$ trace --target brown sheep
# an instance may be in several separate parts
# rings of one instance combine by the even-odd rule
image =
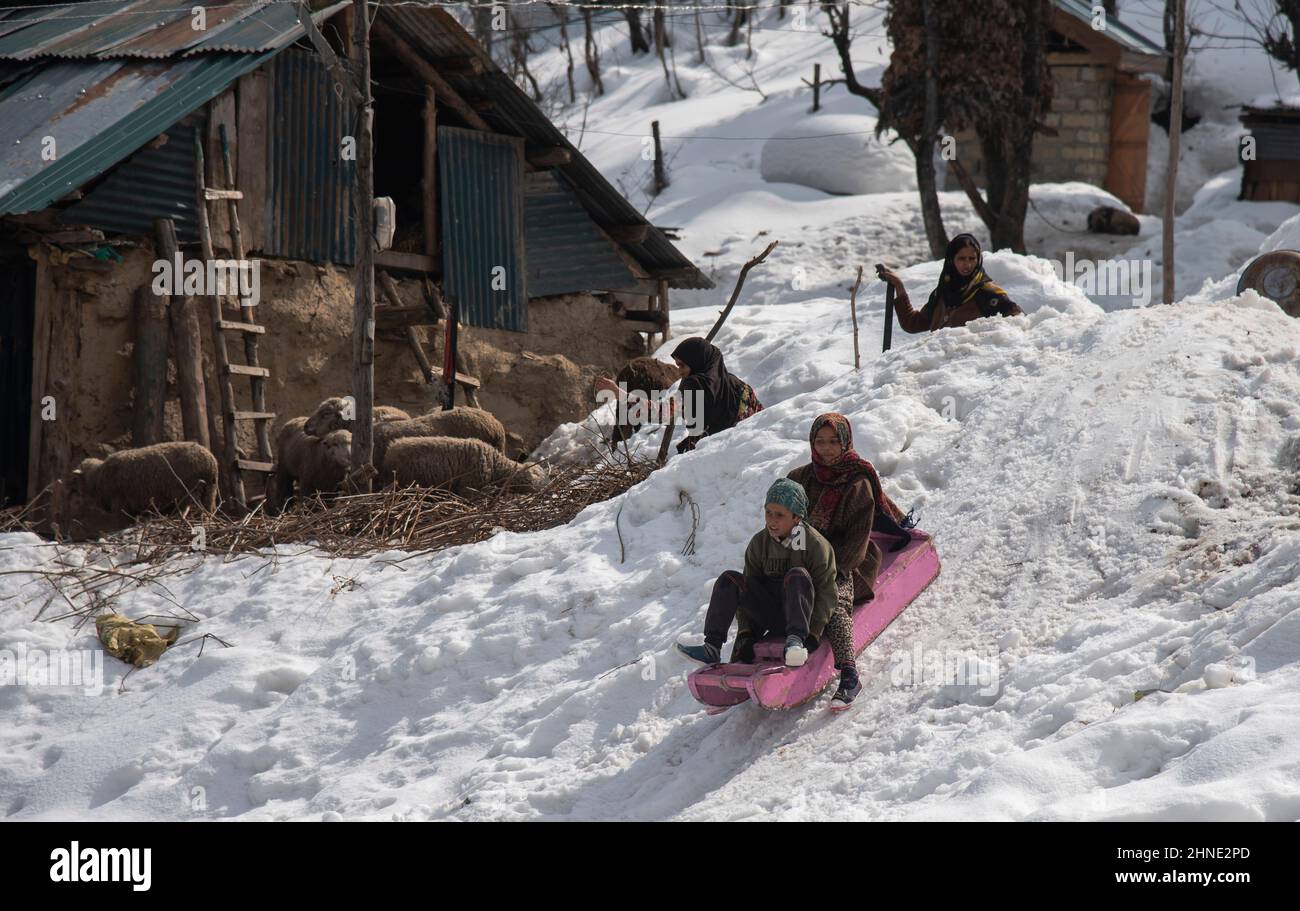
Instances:
[[[276,437],[276,465],[272,483],[268,485],[268,505],[272,511],[280,511],[292,496],[296,482],[301,496],[336,492],[347,476],[350,466],[351,432],[346,430],[329,431],[323,439],[305,433],[308,417],[299,417],[286,422]]]
[[[343,396],[335,396],[321,402],[306,422],[305,431],[308,435],[323,438],[329,433],[341,429],[350,429],[351,421],[342,417],[348,404]],[[406,412],[396,407],[380,405],[372,409],[372,424],[378,424],[392,421],[409,420],[411,416]]]
[[[459,495],[501,483],[514,490],[537,490],[546,484],[546,474],[539,465],[524,465],[512,460],[482,440],[441,437],[408,437],[394,441],[388,451],[386,464],[390,475],[399,487],[414,484],[421,486],[443,488]]]
[[[72,490],[95,501],[115,517],[139,515],[154,507],[159,510],[196,504],[210,512],[215,511],[218,492],[218,462],[209,450],[195,442],[166,442],[113,453],[103,460],[91,458],[83,460],[73,473]]]
[[[629,392],[635,394],[639,393],[643,398],[649,399],[652,392],[667,390],[682,377],[682,370],[675,365],[646,356],[632,359],[618,372],[615,381]],[[639,422],[630,422],[614,427],[609,442],[613,446],[633,435],[641,426]]]
[[[474,408],[458,407],[447,411],[437,410],[411,420],[389,422],[375,426],[373,438],[374,444],[372,463],[381,470],[381,476],[387,478],[386,451],[397,440],[409,437],[449,437],[480,440],[493,446],[500,452],[505,453],[506,435],[504,425],[489,412]]]

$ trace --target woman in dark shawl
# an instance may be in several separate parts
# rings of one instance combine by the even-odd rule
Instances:
[[[693,449],[700,438],[731,428],[740,421],[763,410],[751,386],[726,371],[721,351],[702,337],[693,337],[685,340],[674,349],[672,356],[677,365],[686,372],[679,389],[685,403],[685,416],[694,426],[688,426],[688,436],[676,447],[679,453]]]
[[[894,287],[896,293],[895,312],[899,326],[909,333],[916,333],[961,326],[973,320],[996,315],[1003,316],[1022,315],[1023,311],[1009,297],[1006,291],[992,282],[984,271],[979,241],[972,234],[959,234],[949,242],[938,284],[921,310],[917,311],[913,308],[901,278],[887,268],[878,272],[882,279]]]

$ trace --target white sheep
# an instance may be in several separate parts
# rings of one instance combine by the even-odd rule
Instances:
[[[474,408],[459,407],[449,410],[437,410],[411,420],[390,422],[374,426],[372,463],[381,470],[381,476],[388,477],[389,471],[386,461],[387,450],[398,440],[411,437],[448,437],[480,440],[496,448],[498,452],[505,453],[506,433],[503,424],[489,412]]]
[[[86,458],[73,473],[72,490],[96,501],[115,517],[140,515],[152,508],[160,510],[197,504],[209,512],[215,511],[218,492],[218,462],[209,450],[195,442],[165,442],[114,453],[103,459]]]
[[[330,431],[322,438],[305,433],[308,417],[296,417],[285,423],[277,435],[276,446],[277,461],[272,483],[268,485],[268,506],[274,511],[279,511],[293,494],[295,481],[301,496],[336,492],[347,476],[350,466],[351,432],[347,430]]]
[[[329,433],[341,429],[351,429],[351,420],[345,418],[344,414],[349,406],[344,397],[335,396],[321,402],[310,417],[306,419],[305,431],[308,435],[323,438]],[[379,424],[393,421],[408,420],[412,417],[401,409],[391,406],[378,405],[372,409],[372,424]]]
[[[443,437],[406,437],[393,442],[386,455],[386,478],[392,478],[399,487],[414,484],[426,487],[440,487],[459,494],[503,483],[511,490],[536,490],[544,486],[547,479],[544,471],[539,465],[526,465],[516,462],[481,440]]]

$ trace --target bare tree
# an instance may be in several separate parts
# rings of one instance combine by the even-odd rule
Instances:
[[[1050,104],[1051,86],[1044,50],[1051,0],[986,0],[980,5],[981,41],[970,41],[970,9],[963,5],[917,0],[892,0],[885,22],[894,49],[879,89],[863,86],[857,80],[852,62],[848,4],[823,4],[848,90],[874,103],[879,111],[878,130],[894,129],[914,154],[927,236],[934,251],[944,236],[932,163],[939,123],[951,131],[972,127],[979,138],[987,173],[987,194],[982,197],[957,160],[952,163],[962,186],[992,236],[994,248],[1008,247],[1024,253],[1023,224],[1027,208],[1033,138]]]
[[[631,48],[634,55],[640,53],[649,53],[651,49],[642,24],[639,10],[626,5],[622,10],[628,25]]]
[[[593,90],[596,95],[604,95],[604,89],[600,71],[600,64],[599,49],[593,33],[592,12],[589,7],[584,6],[581,10],[584,24],[584,61],[593,85]]]
[[[559,21],[559,28],[562,48],[566,56],[566,77],[570,104],[577,100],[574,77],[575,66],[573,53],[567,27],[568,22],[567,3],[547,3],[548,6]]]

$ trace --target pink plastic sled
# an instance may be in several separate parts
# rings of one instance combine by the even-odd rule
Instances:
[[[723,663],[708,666],[689,674],[688,685],[694,698],[718,711],[751,700],[764,708],[774,710],[796,708],[817,697],[837,676],[830,644],[824,640],[801,668],[786,668],[783,662],[783,639],[770,636],[755,645],[755,662],[751,664]],[[853,620],[855,653],[860,653],[922,592],[939,573],[940,563],[931,538],[917,529],[912,529],[913,540],[902,550],[890,552],[898,538],[872,535],[885,554],[877,579],[875,600],[855,606]]]

